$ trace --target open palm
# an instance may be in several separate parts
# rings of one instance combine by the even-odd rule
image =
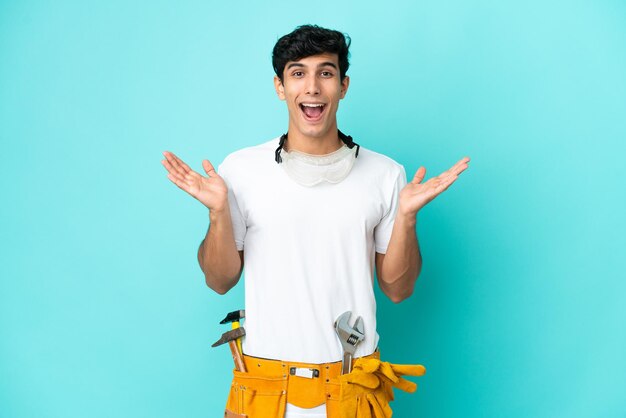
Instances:
[[[205,177],[194,171],[178,157],[169,151],[165,151],[163,154],[165,158],[162,163],[168,172],[168,178],[177,186],[198,200],[209,209],[218,211],[227,207],[228,201],[228,191],[227,186],[223,179],[217,174],[212,165],[208,160],[203,160],[202,164],[207,176]]]
[[[466,157],[459,161],[449,169],[438,176],[431,178],[422,184],[422,182],[426,174],[426,170],[423,166],[418,169],[412,181],[407,184],[400,192],[399,209],[402,213],[409,215],[414,215],[423,207],[448,188],[468,166],[470,159]]]

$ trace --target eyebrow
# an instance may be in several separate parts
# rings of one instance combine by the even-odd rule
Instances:
[[[318,65],[317,68],[321,68],[324,67],[329,66],[335,69],[337,69],[337,66],[332,62],[323,62]],[[304,68],[306,66],[305,65],[298,62],[292,62],[294,63],[290,63],[287,67],[287,69],[290,69],[294,67]]]
[[[318,68],[329,66],[335,69],[337,69],[337,66],[332,62],[324,62],[319,65],[318,64]]]

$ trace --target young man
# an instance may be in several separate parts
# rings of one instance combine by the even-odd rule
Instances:
[[[265,143],[230,154],[216,171],[208,160],[202,162],[206,177],[199,175],[171,152],[164,152],[168,179],[209,208],[210,226],[197,254],[207,285],[222,295],[237,284],[245,265],[246,336],[242,339],[247,373],[236,372],[227,406],[227,416],[260,418],[354,416],[362,407],[376,417],[390,416],[391,386],[412,389],[399,375],[424,373],[421,366],[404,368],[378,361],[375,304],[373,285],[375,267],[381,291],[396,303],[410,297],[422,263],[415,230],[417,211],[450,186],[468,166],[469,158],[463,158],[447,171],[423,183],[425,169],[420,167],[408,185],[403,167],[388,157],[360,147],[338,129],[336,115],[339,104],[348,91],[348,38],[337,31],[306,25],[279,39],[273,50],[274,84],[278,97],[286,103],[289,112],[288,133]],[[362,319],[364,339],[356,346],[354,372],[340,376],[343,350],[335,329],[335,320],[346,311]]]

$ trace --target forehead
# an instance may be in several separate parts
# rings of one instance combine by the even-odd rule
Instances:
[[[338,59],[338,55],[333,53],[324,53],[305,57],[299,60],[292,61],[288,61],[285,67],[288,68],[293,65],[309,67],[315,68],[327,65],[335,66],[337,69],[339,66]]]

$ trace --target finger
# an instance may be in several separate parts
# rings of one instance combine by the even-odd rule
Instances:
[[[369,393],[365,395],[367,398],[369,405],[374,413],[371,415],[374,417],[383,417],[392,416],[390,415],[386,415],[378,400],[375,396],[374,394]],[[384,404],[386,404],[385,401]]]
[[[183,169],[187,172],[194,172],[184,161],[177,157],[175,157],[177,162],[178,162]]]
[[[420,376],[424,375],[426,373],[426,369],[423,365],[403,364],[391,364],[392,368],[395,374],[397,375]]]
[[[165,151],[164,150],[163,155],[168,161],[171,161],[178,157],[173,153],[169,151]]]
[[[181,164],[182,160],[180,160],[175,154],[166,151],[163,154],[172,167],[178,174],[183,176],[186,174],[186,170],[184,168]]]
[[[450,178],[450,177],[456,175],[450,170],[445,171],[436,177],[432,178],[435,179],[436,179],[440,181],[445,181]]]
[[[417,170],[411,183],[415,184],[419,184],[424,179],[426,171],[426,169],[422,166]]]
[[[216,175],[217,173],[214,168],[210,161],[205,159],[205,160],[202,161],[202,164],[205,171],[208,176]]]
[[[179,171],[175,168],[172,165],[168,160],[161,160],[162,164],[168,172],[168,173],[176,178],[180,181],[184,181],[184,174],[179,173]]]
[[[455,170],[454,174],[458,176],[459,175],[468,168],[468,164],[462,164]]]
[[[173,154],[172,155],[172,164],[178,168],[183,172],[186,174],[194,171],[185,163],[179,158]]]
[[[458,175],[460,172],[464,171],[467,166],[466,164],[462,162],[464,160],[460,160],[460,161],[456,163],[451,167],[434,178],[442,179],[446,179],[452,176]]]
[[[178,187],[188,193],[189,193],[189,187],[185,181],[181,180],[180,180],[173,175],[172,174],[168,174],[168,179],[169,179]]]
[[[455,182],[458,177],[459,176],[453,176],[441,182],[436,186],[435,190],[436,194],[439,194],[446,190]]]
[[[454,165],[449,169],[444,172],[438,176],[440,178],[446,180],[451,177],[457,176],[468,168],[468,164],[466,163],[470,160],[467,157],[460,160]]]
[[[469,157],[464,157],[455,164],[449,171],[450,171],[457,175],[464,171],[464,170],[468,168],[468,164],[470,160]]]
[[[448,170],[452,175],[457,177],[464,171],[468,168],[470,159],[469,157],[464,157],[455,164],[452,168]]]
[[[417,195],[421,196],[421,198],[426,199],[427,202],[433,199],[437,196],[437,189],[441,181],[434,179],[436,178],[431,178],[426,182],[421,184],[420,190],[414,192],[414,196]]]
[[[426,189],[435,188],[443,181],[443,175],[442,175],[435,177],[431,178],[424,183],[423,184],[423,185]]]
[[[431,199],[435,198],[438,195],[446,189],[454,180],[455,176],[450,176],[441,174],[443,175],[432,178],[422,184],[423,188],[421,193],[423,193]]]
[[[170,162],[166,160],[162,160],[163,165],[165,166],[169,173],[171,175],[177,180],[182,183],[183,182],[190,186],[194,185],[198,182],[198,178],[202,178],[199,174],[191,170],[188,172],[184,172],[179,169],[176,169]]]
[[[466,158],[464,158],[458,161],[445,172],[455,172],[459,167],[463,165],[467,165],[467,162],[470,160]]]

